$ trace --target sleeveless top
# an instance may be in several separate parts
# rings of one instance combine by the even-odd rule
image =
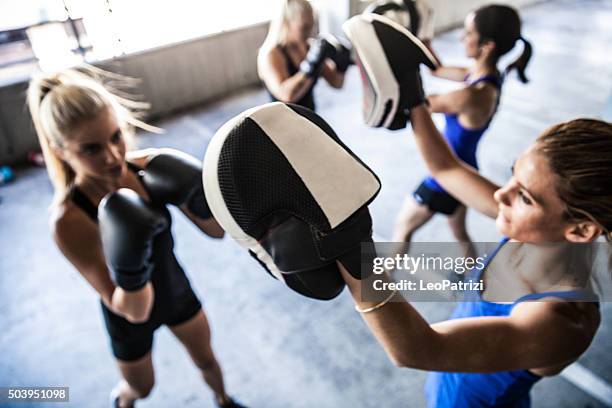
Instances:
[[[312,85],[308,91],[299,101],[295,102],[295,104],[308,108],[314,111],[315,109],[315,104],[313,91],[316,81]],[[292,76],[296,74],[299,70],[293,63],[285,47],[279,45],[278,48],[281,52],[286,60],[286,64],[289,75]],[[278,99],[266,88],[265,88],[272,102],[278,101]]]
[[[486,407],[527,408],[531,405],[529,392],[535,383],[543,377],[524,370],[503,371],[490,373],[429,372],[425,387],[425,392],[429,408],[482,408]],[[512,303],[494,303],[483,300],[480,291],[472,294],[477,297],[477,301],[467,302],[460,302],[454,311],[450,319],[454,319],[487,316],[509,316],[515,306],[525,301],[533,301],[550,296],[577,301],[593,301],[593,297],[579,291],[534,293],[523,296]],[[508,240],[504,238],[496,249],[485,262],[482,269],[476,268],[472,270],[470,278],[478,281],[491,260]]]
[[[478,144],[482,136],[488,128],[495,114],[495,112],[483,127],[476,129],[466,129],[459,123],[459,114],[445,114],[446,123],[444,135],[448,143],[459,158],[474,168],[478,169],[476,157],[476,152]],[[492,84],[501,94],[501,89],[503,81],[501,77],[494,75],[488,75],[476,79],[468,84],[469,87],[483,82]],[[425,179],[424,184],[431,189],[440,192],[446,192],[437,182],[433,177],[429,176]],[[496,110],[500,99],[500,94],[498,94],[495,111]]]
[[[191,287],[183,269],[174,255],[174,242],[171,230],[171,215],[164,203],[151,202],[150,204],[162,212],[168,221],[168,227],[154,237],[151,261],[154,265],[150,279],[155,291],[154,305],[151,313],[152,317],[163,314],[163,304],[173,304],[168,302],[175,302],[183,297],[191,295]],[[98,209],[78,187],[73,186],[70,191],[69,196],[75,204],[79,207],[97,224]],[[142,183],[141,169],[128,162],[128,168],[138,175],[139,179]]]

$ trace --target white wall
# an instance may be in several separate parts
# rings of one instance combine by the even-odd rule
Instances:
[[[547,0],[428,0],[435,12],[435,29],[437,33],[460,26],[463,22],[466,15],[472,10],[480,6],[491,3],[510,4],[518,8]],[[345,19],[360,13],[373,1],[368,0],[349,0],[349,8],[342,9]],[[338,12],[337,0],[318,0],[322,7],[328,7],[332,13]],[[338,26],[330,27],[331,32],[338,33],[341,31]],[[341,18],[337,17],[332,21],[343,21]]]
[[[116,72],[143,79],[141,92],[145,99],[152,104],[151,115],[159,116],[219,98],[238,89],[258,83],[256,68],[256,54],[267,32],[267,23],[243,28],[122,57],[99,64]],[[0,87],[0,165],[24,161],[28,150],[38,147],[25,104],[25,92],[27,80]],[[342,22],[351,16],[362,11],[370,2],[360,0],[314,0],[321,14],[321,24],[324,31],[340,34]],[[469,11],[493,0],[429,0],[436,11],[435,27],[437,32],[459,26]],[[494,0],[512,4],[519,7],[542,0]]]

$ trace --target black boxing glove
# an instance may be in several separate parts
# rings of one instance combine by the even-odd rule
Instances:
[[[350,65],[354,64],[352,59],[350,46],[340,39],[331,35],[326,38],[330,44],[334,47],[334,51],[330,57],[334,62],[338,71],[342,73],[345,73]]]
[[[423,87],[419,68],[417,68],[413,71],[406,72],[404,82],[399,84],[400,92],[399,109],[402,109],[403,114],[398,113],[389,129],[394,130],[405,128],[410,120],[410,110],[415,107],[428,102]]]
[[[153,265],[150,261],[155,236],[168,227],[168,222],[163,214],[145,202],[137,193],[132,190],[124,188],[109,194],[103,198],[98,207],[98,218],[105,258],[113,280],[116,285],[127,291],[134,291],[140,289],[149,281]]]
[[[331,57],[335,53],[335,48],[325,38],[317,38],[313,42],[305,59],[300,63],[300,71],[310,78],[315,78],[319,76],[323,67],[324,60]]]
[[[180,206],[186,205],[190,212],[203,219],[211,218],[212,214],[207,203],[202,184],[202,169],[201,162],[193,157],[181,152],[168,150],[160,153],[152,158],[145,167],[143,181],[149,192],[153,201]]]

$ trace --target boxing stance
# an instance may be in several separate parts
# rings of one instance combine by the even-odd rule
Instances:
[[[350,50],[339,40],[330,36],[313,38],[315,23],[315,17],[311,4],[306,0],[283,0],[279,16],[271,22],[269,32],[258,54],[258,73],[272,101],[278,101],[297,104],[315,110],[316,106],[314,98],[313,90],[318,80],[321,75],[333,88],[342,88],[344,81],[344,75],[351,62]]]
[[[482,7],[471,13],[466,17],[463,40],[466,55],[476,61],[471,68],[439,66],[431,72],[434,76],[464,83],[466,87],[449,93],[428,95],[427,99],[430,111],[444,114],[446,122],[444,133],[445,138],[459,158],[474,168],[478,169],[476,153],[479,142],[491,123],[499,104],[503,78],[497,67],[499,59],[513,48],[518,39],[524,43],[523,53],[516,62],[510,65],[507,71],[517,69],[521,81],[526,82],[525,69],[531,54],[531,46],[521,35],[521,24],[517,11],[507,6],[491,5]],[[431,176],[427,176],[421,183],[411,196],[406,199],[397,218],[392,241],[397,242],[409,242],[416,231],[425,224],[437,213],[446,215],[453,235],[459,242],[471,242],[466,226],[466,209]]]
[[[512,176],[504,187],[495,185],[458,157],[435,127],[428,109],[419,78],[418,65],[427,61],[420,54],[410,53],[415,60],[402,86],[403,112],[408,112],[418,147],[432,175],[442,187],[464,204],[494,219],[498,229],[505,238],[482,266],[473,270],[468,278],[484,282],[484,290],[475,291],[472,301],[459,303],[450,320],[430,325],[399,293],[381,288],[382,301],[366,301],[361,295],[363,285],[339,265],[342,274],[364,319],[395,365],[432,371],[427,379],[426,394],[429,407],[528,407],[530,403],[529,391],[542,377],[555,375],[580,357],[592,341],[600,322],[599,306],[592,291],[577,278],[590,271],[591,265],[579,257],[577,263],[566,263],[566,254],[578,244],[592,243],[602,235],[612,241],[612,187],[608,181],[612,166],[612,125],[603,121],[580,119],[553,126],[542,134],[515,162]],[[533,257],[533,250],[546,256]]]
[[[485,290],[471,293],[476,297],[458,306],[451,320],[430,325],[398,293],[381,288],[377,302],[362,298],[371,282],[367,265],[372,263],[359,250],[359,242],[371,242],[372,224],[367,207],[381,187],[376,177],[339,139],[327,123],[307,109],[276,103],[253,108],[226,123],[212,139],[204,163],[204,186],[211,210],[236,241],[249,250],[268,272],[300,294],[319,299],[331,299],[348,284],[358,309],[379,342],[397,365],[431,371],[426,388],[429,407],[529,407],[529,389],[543,377],[557,374],[586,350],[599,327],[600,313],[593,294],[577,277],[590,270],[582,258],[571,264],[564,257],[576,244],[594,242],[601,234],[612,240],[612,188],[607,180],[612,167],[612,125],[594,120],[576,120],[549,128],[516,162],[512,179],[501,189],[456,157],[437,130],[421,96],[421,102],[411,107],[411,120],[417,142],[432,174],[465,204],[495,218],[500,233],[507,237],[479,270],[475,269],[469,279],[483,280]],[[371,275],[384,281],[384,275]]]
[[[174,254],[169,205],[176,206],[202,231],[213,238],[222,238],[225,233],[212,216],[207,206],[201,183],[201,166],[195,158],[174,150],[156,150],[126,152],[132,126],[148,127],[134,118],[126,106],[141,108],[145,106],[116,97],[88,75],[73,70],[43,75],[31,81],[28,93],[28,103],[44,155],[47,168],[55,189],[51,226],[54,240],[64,255],[99,294],[101,306],[113,353],[123,378],[110,394],[113,407],[132,407],[136,400],[147,396],[155,383],[151,353],[155,330],[166,324],[186,348],[221,407],[241,407],[226,394],[222,373],[210,344],[210,329],[201,305]]]

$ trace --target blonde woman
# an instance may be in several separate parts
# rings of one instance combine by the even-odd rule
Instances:
[[[315,34],[315,15],[311,4],[306,0],[283,0],[279,15],[271,23],[267,37],[258,54],[258,73],[272,101],[281,101],[287,103],[294,103],[315,110],[316,105],[314,100],[313,89],[321,75],[333,88],[342,88],[344,81],[344,74],[351,62],[350,51],[339,40],[329,36],[325,38],[312,38]]]
[[[111,392],[111,404],[115,407],[133,407],[135,400],[148,396],[155,384],[151,353],[155,330],[165,324],[186,348],[221,407],[241,407],[226,394],[222,373],[210,344],[210,328],[200,303],[173,252],[173,239],[170,228],[171,220],[167,205],[177,205],[187,217],[206,234],[215,238],[223,238],[224,232],[211,215],[206,205],[201,186],[198,160],[177,151],[152,149],[126,153],[132,126],[147,127],[129,112],[134,108],[145,108],[144,104],[131,102],[113,94],[89,75],[71,70],[52,74],[44,74],[31,81],[28,93],[28,103],[55,192],[50,223],[54,240],[61,251],[100,296],[102,311],[114,355],[123,379]]]

